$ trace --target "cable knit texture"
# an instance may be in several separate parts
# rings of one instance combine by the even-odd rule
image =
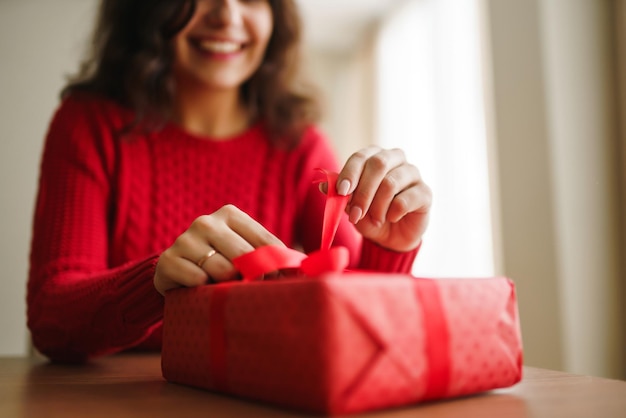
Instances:
[[[28,323],[36,348],[55,361],[74,362],[131,348],[156,349],[160,348],[163,299],[153,287],[153,276],[158,257],[198,216],[211,213],[226,204],[233,204],[253,217],[289,246],[302,248],[308,252],[319,248],[324,203],[324,196],[312,184],[318,167],[337,170],[338,166],[328,141],[317,129],[309,128],[296,149],[284,150],[271,145],[260,123],[238,136],[218,141],[194,136],[171,124],[149,133],[136,129],[129,134],[127,128],[133,120],[133,113],[110,101],[90,96],[75,96],[64,99],[51,122],[42,157],[39,192],[35,210],[28,291]],[[408,272],[417,252],[394,253],[366,241],[361,257],[361,238],[344,217],[334,243],[350,248],[353,267],[392,272]]]

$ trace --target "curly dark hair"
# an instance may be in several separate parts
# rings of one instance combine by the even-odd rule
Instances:
[[[173,54],[172,39],[187,23],[195,11],[195,0],[102,0],[87,59],[82,63],[79,71],[62,90],[62,97],[77,92],[91,92],[103,95],[133,109],[137,115],[135,123],[146,121],[166,121],[172,114],[173,101],[176,87],[172,76]],[[241,89],[242,97],[253,117],[261,119],[273,140],[297,141],[305,127],[319,119],[319,105],[311,91],[306,91],[303,84],[297,85],[302,24],[294,0],[268,0],[273,13],[274,27],[263,61],[253,76],[245,82]]]

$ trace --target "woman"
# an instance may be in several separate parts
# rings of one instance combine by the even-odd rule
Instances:
[[[28,323],[36,348],[53,360],[74,362],[131,348],[159,349],[164,293],[169,289],[238,279],[231,259],[266,244],[297,246],[308,252],[319,248],[325,196],[311,186],[315,168],[339,169],[326,139],[314,126],[314,101],[293,89],[300,25],[292,0],[103,0],[93,42],[93,50],[77,79],[64,89],[62,102],[53,119],[45,142],[34,225],[28,293]],[[391,272],[409,272],[427,223],[431,195],[415,167],[407,163],[402,152],[371,147],[355,153],[342,168],[336,185],[340,194],[352,194],[334,243],[349,247],[354,267]]]

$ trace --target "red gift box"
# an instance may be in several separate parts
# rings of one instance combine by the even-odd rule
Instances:
[[[329,248],[347,197],[337,195],[332,187],[337,179],[330,177],[321,251],[308,256],[286,248],[263,247],[232,261],[244,276],[244,281],[168,291],[165,298],[162,357],[163,376],[169,381],[297,409],[333,414],[350,413],[465,395],[512,385],[522,378],[522,347],[514,285],[506,278],[466,279],[417,279],[407,275],[366,272],[342,272],[347,263],[347,249],[339,247]],[[264,273],[296,266],[307,276],[265,281],[253,281]]]
[[[505,278],[475,279],[416,279],[401,275],[386,275],[370,273],[331,273],[316,279],[298,279],[219,285],[169,291],[166,297],[162,359],[163,376],[170,381],[307,411],[340,414],[383,408],[435,399],[460,396],[512,385],[521,379],[521,343],[514,286]]]

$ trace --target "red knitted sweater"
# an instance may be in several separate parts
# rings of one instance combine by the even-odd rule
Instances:
[[[327,140],[315,128],[308,129],[297,148],[287,151],[271,145],[260,123],[239,136],[221,141],[214,141],[192,135],[171,124],[155,132],[123,134],[134,116],[130,111],[110,101],[92,97],[78,96],[65,99],[51,122],[42,158],[39,190],[34,219],[28,290],[28,324],[36,348],[55,361],[77,361],[134,347],[156,348],[160,346],[163,297],[153,288],[153,275],[158,256],[200,215],[209,214],[226,204],[233,204],[249,214],[290,247],[299,246],[308,252],[319,248],[324,198],[313,183],[316,167],[337,170],[337,164]],[[409,272],[417,251],[398,253],[386,250],[367,240],[363,242],[351,224],[344,218],[334,243],[349,247],[354,265],[365,269],[395,272]]]

